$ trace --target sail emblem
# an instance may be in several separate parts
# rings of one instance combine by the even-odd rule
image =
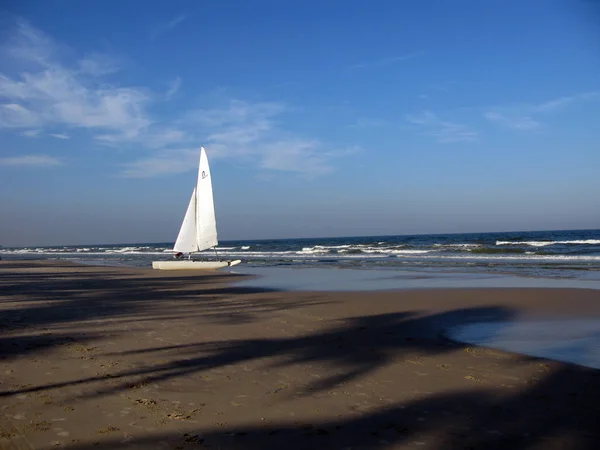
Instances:
[[[201,179],[203,179],[207,177],[207,173],[206,175],[205,171],[202,171],[201,175]]]

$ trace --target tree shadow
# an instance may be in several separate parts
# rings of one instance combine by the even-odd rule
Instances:
[[[118,440],[103,441],[92,445],[75,445],[66,447],[72,450],[142,448],[160,448],[169,443],[175,448],[209,448],[254,450],[322,448],[333,449],[362,449],[401,446],[421,448],[468,449],[498,449],[563,448],[592,450],[600,447],[600,372],[572,365],[558,365],[558,369],[545,372],[521,388],[500,392],[497,387],[481,385],[476,388],[438,393],[360,414],[349,414],[344,418],[296,423],[284,420],[262,424],[259,420],[252,424],[230,428],[204,428],[191,431],[141,437],[125,442]],[[192,345],[151,348],[126,354],[144,354],[176,352],[181,358],[166,365],[155,365],[144,370],[121,375],[142,375],[141,380],[154,383],[232,364],[269,357],[277,363],[264,366],[276,369],[297,363],[326,364],[330,372],[338,372],[322,381],[307,385],[306,393],[315,393],[368,374],[415,350],[421,354],[433,355],[467,348],[462,344],[437,338],[448,327],[483,321],[503,321],[513,316],[513,312],[504,308],[474,308],[424,316],[413,313],[397,313],[352,318],[344,325],[317,333],[286,339],[262,339],[251,341],[219,341]],[[127,387],[123,385],[97,391],[94,395],[104,395],[117,392]]]
[[[333,449],[409,448],[462,449],[567,449],[596,450],[600,445],[598,393],[600,388],[600,376],[577,368],[568,367],[547,377],[529,389],[501,398],[492,390],[474,392],[466,391],[435,395],[350,418],[309,423],[291,423],[287,421],[263,426],[257,425],[225,429],[201,429],[178,433],[168,433],[137,438],[124,443],[120,440],[110,440],[87,445],[66,446],[69,450],[151,448],[164,448],[165,443],[177,448],[207,448],[252,450],[324,448]],[[593,398],[584,403],[580,401],[569,401],[570,391],[577,390],[573,385],[585,386],[580,395],[592,394]]]
[[[110,375],[111,385],[99,387],[85,397],[97,397],[121,392],[130,388],[132,377],[140,384],[159,383],[196,374],[221,367],[269,358],[270,363],[265,365],[265,369],[274,369],[301,364],[316,364],[328,368],[334,373],[305,386],[305,395],[321,392],[341,383],[366,375],[390,363],[394,360],[416,351],[423,354],[434,355],[455,350],[460,344],[440,340],[439,335],[445,328],[475,322],[508,320],[514,314],[505,308],[493,307],[478,307],[436,314],[420,316],[415,312],[392,313],[358,317],[347,319],[340,325],[317,332],[286,338],[214,341],[192,344],[150,348],[142,350],[98,355],[116,357],[143,355],[150,361],[171,359],[167,362],[154,363],[148,362],[144,368],[117,372]],[[0,392],[0,397],[22,393],[36,392],[68,386],[105,382],[107,377],[101,376],[31,387],[12,392]]]
[[[105,439],[89,445],[76,443],[66,447],[72,450],[141,448],[164,448],[164,443],[180,448],[205,447],[227,449],[303,449],[311,447],[333,449],[360,449],[402,446],[420,448],[483,449],[575,448],[589,450],[600,448],[600,372],[571,365],[559,365],[558,369],[546,372],[520,388],[501,392],[496,387],[483,385],[455,391],[444,391],[359,413],[347,414],[340,418],[299,423],[283,420],[263,424],[259,421],[227,429],[216,427],[177,433],[154,433],[129,439]],[[144,367],[113,372],[108,376],[87,377],[50,384],[25,387],[0,392],[2,397],[74,386],[86,386],[86,399],[119,394],[130,388],[132,381],[160,386],[185,377],[193,377],[209,370],[250,363],[276,372],[302,365],[319,366],[322,378],[304,383],[300,396],[310,396],[359,379],[413,355],[435,356],[465,349],[466,345],[441,338],[446,329],[471,323],[508,321],[516,315],[514,310],[498,306],[467,308],[432,314],[410,311],[353,317],[298,335],[272,338],[230,339],[146,348],[142,350],[107,353],[98,356],[144,357]],[[23,326],[64,326],[84,323],[89,317],[125,321],[164,320],[173,309],[179,314],[196,314],[204,319],[231,324],[260,319],[265,312],[305,306],[326,301],[298,295],[294,301],[263,297],[266,291],[230,288],[208,278],[181,277],[153,278],[138,276],[113,278],[105,273],[95,278],[88,275],[63,279],[27,280],[24,295],[43,301],[51,288],[51,302],[9,308],[7,313],[21,316]],[[62,341],[52,342],[39,335],[27,336],[22,349],[9,353],[13,357],[50,348]],[[291,399],[284,391],[278,399],[283,402]],[[11,349],[14,345],[10,335],[5,343]],[[82,332],[78,339],[94,338]],[[398,389],[404,388],[398,379]]]
[[[233,287],[227,285],[232,279],[246,276],[226,273],[179,274],[170,272],[157,277],[147,271],[83,267],[68,263],[51,265],[53,271],[33,270],[41,267],[39,262],[8,263],[3,260],[0,266],[0,330],[4,333],[16,334],[27,331],[27,336],[8,336],[11,358],[17,357],[20,348],[26,354],[47,350],[60,343],[60,339],[54,339],[48,334],[57,332],[66,339],[70,332],[73,339],[94,339],[80,328],[105,320],[115,323],[162,321],[179,317],[197,317],[205,321],[226,324],[240,324],[252,322],[267,314],[284,309],[288,310],[323,303],[320,299],[314,296],[282,301],[274,294],[276,290]]]
[[[55,333],[45,333],[45,334],[18,336],[12,336],[0,337],[0,360],[5,362],[11,359],[18,357],[25,356],[31,353],[46,351],[51,348],[59,346],[70,345],[75,343],[90,342],[100,337],[97,333],[71,333],[67,334]]]

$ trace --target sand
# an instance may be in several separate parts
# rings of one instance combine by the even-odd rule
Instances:
[[[232,275],[218,272],[202,274],[77,265],[65,262],[33,261],[0,261],[0,448],[33,449],[177,449],[200,448],[227,449],[383,449],[600,448],[600,370],[452,342],[444,337],[446,327],[482,321],[504,321],[519,317],[600,317],[600,291],[581,289],[449,289],[376,292],[283,292],[231,286]]]

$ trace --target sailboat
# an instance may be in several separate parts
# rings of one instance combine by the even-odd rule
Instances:
[[[173,248],[175,254],[173,260],[153,261],[152,265],[153,269],[170,270],[193,269],[216,269],[238,265],[242,260],[225,261],[221,260],[192,260],[192,253],[215,248],[218,244],[212,185],[209,164],[205,149],[201,146],[198,176],[180,230]],[[188,253],[187,259],[183,256]]]

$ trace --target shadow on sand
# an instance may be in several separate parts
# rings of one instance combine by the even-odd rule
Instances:
[[[204,428],[184,433],[161,433],[157,431],[133,438],[103,439],[92,445],[71,444],[64,447],[71,450],[155,448],[282,449],[322,448],[326,449],[409,448],[486,449],[573,448],[590,450],[600,448],[600,371],[560,364],[557,369],[540,375],[539,379],[503,395],[485,386],[436,394],[330,420],[299,423],[284,420],[262,424],[259,417],[253,424],[234,428]],[[414,311],[354,317],[340,324],[298,336],[244,340],[228,339],[184,345],[149,347],[142,350],[116,353],[111,356],[149,355],[146,367],[113,372],[106,384],[107,377],[93,377],[0,392],[1,397],[78,385],[94,385],[92,397],[114,394],[130,389],[132,376],[140,383],[161,383],[217,368],[269,359],[265,364],[271,371],[297,364],[319,364],[331,368],[330,375],[305,385],[303,395],[309,396],[358,379],[416,352],[421,355],[438,355],[464,349],[464,345],[440,338],[440,333],[448,327],[483,321],[508,321],[515,313],[505,307],[479,307],[426,315]],[[116,274],[107,269],[90,274],[57,276],[15,280],[2,276],[3,293],[34,304],[11,309],[5,302],[0,321],[24,328],[63,325],[90,318],[121,320],[164,320],[175,303],[179,303],[177,312],[232,325],[259,319],[266,312],[326,302],[308,294],[293,300],[261,296],[266,292],[218,286],[228,278],[221,276],[148,278]],[[42,336],[8,337],[2,341],[3,360],[45,350],[70,338],[94,339],[93,335],[52,334],[56,342],[45,341]],[[157,362],[156,354],[169,355],[169,362]],[[400,381],[396,389],[404,389]]]
[[[335,420],[293,423],[287,420],[262,426],[258,417],[255,425],[232,428],[197,429],[192,432],[148,436],[125,442],[121,439],[88,446],[74,445],[68,448],[74,450],[148,448],[163,448],[161,442],[171,444],[170,448],[271,449],[299,449],[312,448],[347,449],[387,448],[404,445],[410,448],[488,449],[572,448],[593,450],[600,447],[600,372],[575,366],[561,366],[557,371],[549,372],[509,395],[500,396],[497,390],[482,387],[441,394],[432,394],[418,400],[393,405]],[[146,349],[147,353],[167,351],[176,352],[181,358],[166,365],[155,365],[144,370],[121,375],[138,375],[142,382],[156,383],[233,364],[275,356],[279,362],[270,369],[299,363],[328,364],[339,374],[305,386],[303,395],[308,396],[338,387],[384,367],[400,357],[418,352],[422,355],[434,355],[466,348],[459,344],[432,338],[442,327],[484,320],[506,320],[512,313],[502,308],[475,308],[422,317],[401,313],[354,318],[348,325],[297,338],[248,341],[232,340],[177,347]],[[104,395],[127,389],[124,382],[107,390],[100,389],[93,395]]]

